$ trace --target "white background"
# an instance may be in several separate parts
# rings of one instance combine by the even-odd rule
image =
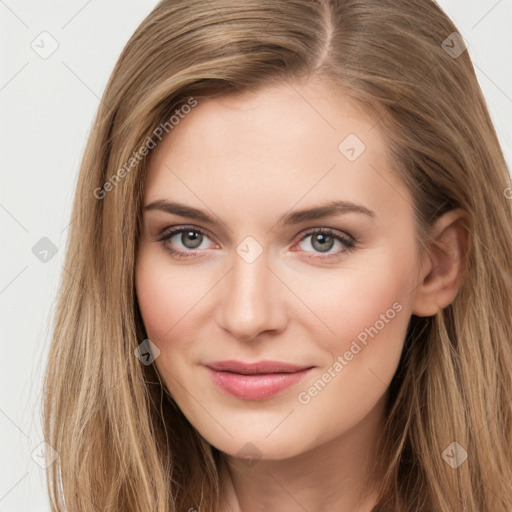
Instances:
[[[0,83],[0,144],[1,156],[0,221],[1,231],[0,302],[2,341],[0,359],[0,512],[28,512],[49,511],[43,470],[32,459],[31,454],[42,441],[39,417],[43,366],[49,342],[50,327],[59,276],[61,272],[72,201],[81,156],[101,94],[120,52],[135,29],[156,4],[156,0],[124,1],[77,0],[57,1],[0,0],[0,44],[1,52]],[[512,147],[512,0],[441,0],[440,5],[452,19],[465,39],[510,168]],[[30,46],[42,31],[48,31],[59,45],[55,53],[43,60]],[[48,237],[58,248],[58,253],[45,264],[35,257],[31,248],[43,237]]]

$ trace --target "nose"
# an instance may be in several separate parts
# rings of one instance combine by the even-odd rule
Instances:
[[[265,252],[250,264],[237,254],[234,255],[233,267],[223,281],[223,285],[219,292],[219,305],[217,309],[217,322],[221,327],[239,340],[247,341],[252,340],[264,333],[276,335],[286,327],[287,315],[285,300],[286,288],[275,273],[269,267],[269,263]]]

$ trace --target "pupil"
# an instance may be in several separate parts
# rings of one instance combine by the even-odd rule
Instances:
[[[314,247],[322,252],[326,252],[330,250],[332,247],[332,243],[333,239],[330,235],[318,234],[313,237],[313,245]],[[320,240],[320,244],[318,247],[314,245],[316,244],[314,243]],[[328,243],[331,242],[331,244]]]
[[[187,235],[186,236],[185,240],[182,240],[185,246],[192,249],[195,248],[200,245],[201,239],[200,241],[201,234],[197,232],[193,231],[184,232],[183,235]],[[192,241],[192,245],[187,245]]]

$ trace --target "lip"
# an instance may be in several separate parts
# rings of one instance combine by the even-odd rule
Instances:
[[[263,400],[274,396],[285,389],[297,383],[311,370],[314,366],[302,366],[276,361],[261,361],[253,363],[245,363],[238,361],[231,360],[206,363],[205,365],[214,383],[223,391],[238,398],[246,400]]]
[[[225,360],[206,363],[204,365],[214,370],[221,371],[228,371],[247,375],[277,373],[288,373],[297,372],[308,368],[312,368],[312,365],[296,365],[279,361],[265,360],[252,363],[245,363],[241,361],[233,360]]]

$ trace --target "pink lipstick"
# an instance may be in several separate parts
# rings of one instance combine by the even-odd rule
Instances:
[[[302,366],[276,361],[261,361],[253,363],[244,363],[240,361],[229,360],[206,363],[205,365],[211,376],[214,383],[223,391],[238,398],[246,400],[264,400],[299,382],[314,366]]]

